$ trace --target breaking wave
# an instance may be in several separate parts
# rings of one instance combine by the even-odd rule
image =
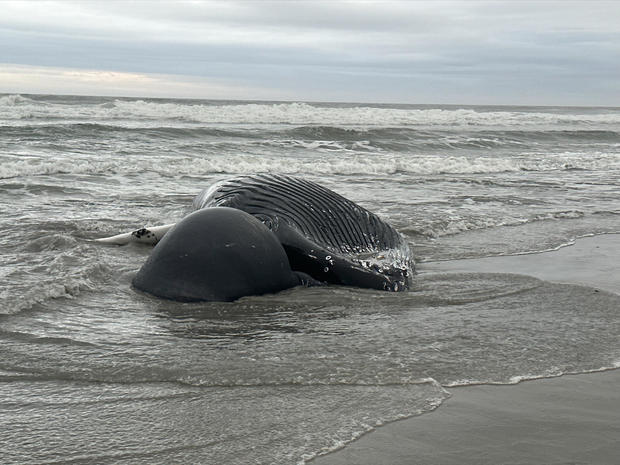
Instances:
[[[253,174],[263,172],[287,174],[302,174],[310,172],[317,174],[368,175],[388,175],[398,173],[422,175],[457,174],[476,174],[529,171],[599,170],[620,169],[620,154],[579,155],[568,153],[554,156],[527,158],[507,158],[452,156],[402,156],[390,154],[355,155],[346,157],[327,157],[288,159],[283,163],[281,157],[273,156],[250,155],[193,157],[162,157],[145,159],[141,157],[116,158],[92,160],[87,158],[72,160],[52,160],[44,158],[35,158],[4,162],[0,167],[0,179],[28,176],[63,174],[73,175],[82,174],[122,174],[152,172],[168,177],[183,176],[199,176],[207,174]]]
[[[461,108],[457,107],[428,108],[414,105],[393,107],[363,104],[321,104],[297,102],[280,103],[258,102],[176,101],[121,99],[98,99],[85,106],[83,100],[68,98],[64,101],[42,100],[18,95],[0,96],[0,121],[39,120],[78,120],[84,122],[97,122],[114,121],[118,124],[144,124],[150,121],[163,121],[192,124],[237,125],[261,125],[359,127],[443,127],[447,129],[472,127],[543,128],[560,128],[569,129],[585,125],[592,129],[609,127],[620,123],[620,115],[617,111],[587,109],[568,112],[556,109],[541,107],[535,111],[519,111],[490,107]]]

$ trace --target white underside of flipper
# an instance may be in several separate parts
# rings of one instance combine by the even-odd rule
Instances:
[[[119,245],[125,245],[131,243],[140,243],[150,245],[154,245],[158,243],[168,230],[172,228],[175,224],[170,224],[166,225],[141,228],[128,233],[124,233],[109,237],[97,239],[95,241],[106,244]]]

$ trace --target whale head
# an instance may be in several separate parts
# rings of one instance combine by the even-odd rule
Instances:
[[[272,232],[256,218],[240,210],[224,207],[216,207],[199,210],[191,213],[169,230],[154,248],[152,253],[134,278],[132,284],[137,289],[155,296],[178,301],[232,301],[244,296],[273,293],[298,285],[300,280],[291,269],[287,256],[280,242]]]

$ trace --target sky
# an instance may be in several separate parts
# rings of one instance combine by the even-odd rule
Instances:
[[[509,1],[336,1],[147,1],[2,1],[0,17],[0,93],[24,93],[191,98],[402,103],[620,106],[620,1]]]

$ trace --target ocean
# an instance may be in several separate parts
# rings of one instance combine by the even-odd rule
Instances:
[[[620,295],[508,273],[425,273],[425,262],[541,252],[569,246],[579,237],[620,232],[620,108],[410,105],[186,100],[24,95],[0,95],[0,455],[4,464],[302,464],[388,422],[431,412],[449,396],[447,387],[484,383],[513,384],[523,380],[620,368]],[[149,246],[105,246],[93,240],[149,225],[174,223],[191,211],[192,199],[210,184],[227,177],[257,172],[299,175],[326,186],[378,214],[406,236],[419,268],[409,292],[393,293],[343,287],[294,288],[275,295],[247,297],[231,303],[182,304],[157,299],[132,290],[130,281],[150,252]]]

